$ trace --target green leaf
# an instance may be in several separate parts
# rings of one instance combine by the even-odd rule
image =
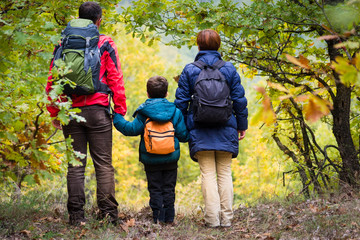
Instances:
[[[17,44],[22,45],[26,43],[27,41],[27,35],[22,32],[18,31],[14,34],[15,36],[14,38]]]

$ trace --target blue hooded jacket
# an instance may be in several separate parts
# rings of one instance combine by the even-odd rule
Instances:
[[[142,163],[152,165],[164,164],[176,162],[179,160],[180,154],[180,148],[179,141],[183,142],[187,142],[189,138],[189,134],[186,128],[183,116],[180,110],[176,108],[175,104],[164,98],[151,98],[153,99],[148,99],[138,107],[133,116],[135,119],[131,122],[125,120],[123,116],[119,114],[116,114],[113,121],[115,128],[125,135],[128,136],[134,136],[141,135],[141,138],[139,148],[139,158]],[[147,153],[143,137],[146,118],[149,118],[155,121],[163,122],[172,121],[175,131],[175,151],[169,154],[163,155]]]
[[[187,127],[190,133],[189,145],[191,158],[195,161],[197,161],[194,156],[197,151],[208,151],[213,150],[231,152],[234,159],[238,154],[238,130],[246,130],[248,126],[247,117],[248,117],[247,100],[245,97],[245,91],[241,83],[240,77],[232,63],[227,62],[223,67],[219,69],[226,79],[230,88],[230,95],[233,102],[233,114],[226,124],[218,127],[208,128],[195,124],[193,120],[193,114],[190,105],[192,96],[194,92],[194,85],[197,78],[201,71],[201,69],[192,64],[187,64],[183,70],[178,83],[178,87],[176,91],[176,97],[175,104],[183,112]],[[221,59],[220,52],[212,50],[199,51],[194,61],[200,60],[211,66],[220,59]]]

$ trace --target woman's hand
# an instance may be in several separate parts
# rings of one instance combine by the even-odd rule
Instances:
[[[239,138],[238,137],[239,141],[245,138],[246,130],[238,130]]]

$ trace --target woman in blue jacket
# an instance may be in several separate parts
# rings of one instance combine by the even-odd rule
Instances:
[[[231,172],[231,162],[232,158],[236,158],[238,154],[238,141],[244,138],[247,127],[247,102],[244,89],[241,83],[240,77],[232,63],[226,62],[227,63],[218,70],[224,75],[230,89],[230,95],[233,106],[233,113],[229,120],[220,126],[210,127],[200,125],[193,120],[192,97],[194,93],[194,84],[201,71],[200,68],[191,63],[186,65],[179,79],[175,103],[178,108],[182,111],[190,134],[189,145],[191,158],[199,163],[202,180],[202,190],[205,203],[205,221],[207,226],[212,227],[230,227],[233,216],[232,204],[233,202],[233,188]],[[212,65],[222,58],[218,52],[221,42],[219,34],[213,30],[207,29],[198,33],[197,38],[197,43],[199,51],[194,61],[200,60],[208,65]]]

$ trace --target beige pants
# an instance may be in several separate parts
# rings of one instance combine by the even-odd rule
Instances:
[[[207,225],[211,227],[224,226],[231,226],[231,221],[233,217],[232,205],[233,203],[233,186],[231,172],[232,153],[221,151],[201,151],[196,153],[195,157],[198,159],[202,180],[202,184],[201,184],[205,205],[205,221]]]

